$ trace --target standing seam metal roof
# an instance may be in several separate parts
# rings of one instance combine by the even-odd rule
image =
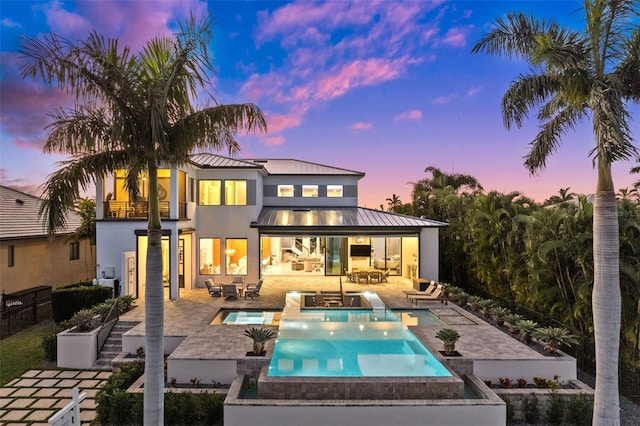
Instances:
[[[365,227],[369,228],[373,227],[384,228],[411,227],[423,228],[428,227],[443,227],[449,224],[437,221],[358,207],[332,208],[297,208],[263,207],[256,222],[252,226],[259,227],[347,227],[352,228]]]
[[[265,170],[268,174],[275,175],[343,175],[364,176],[364,173],[310,162],[293,159],[236,159],[208,153],[190,155],[190,160],[199,167],[206,168],[260,168]]]

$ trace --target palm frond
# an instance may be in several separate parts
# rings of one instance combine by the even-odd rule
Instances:
[[[239,150],[239,146],[234,136],[241,132],[251,133],[258,132],[265,132],[267,128],[266,120],[261,110],[253,104],[231,104],[217,106],[203,109],[181,120],[172,127],[169,137],[171,153],[178,149],[181,143],[190,148],[206,148],[218,150],[227,149],[230,154],[234,154]],[[170,161],[169,157],[165,160]]]
[[[526,75],[521,75],[511,85],[504,95],[502,101],[503,121],[506,128],[510,129],[513,124],[520,128],[532,109],[553,96],[562,88],[561,83],[557,77],[548,74]]]
[[[492,55],[505,55],[511,58],[515,57],[528,58],[537,47],[536,37],[541,34],[549,32],[549,28],[555,27],[556,24],[538,20],[533,16],[527,16],[522,13],[511,13],[506,15],[506,20],[501,18],[495,20],[494,28],[477,42],[472,49],[472,53],[484,53]]]
[[[56,171],[49,175],[44,185],[43,198],[39,213],[45,223],[46,228],[49,233],[53,233],[58,229],[63,228],[66,224],[67,219],[66,215],[68,210],[74,207],[75,202],[79,199],[82,191],[88,190],[90,185],[94,184],[97,178],[113,172],[126,164],[127,156],[124,151],[110,151],[99,153],[75,156],[58,164],[60,167]]]
[[[612,75],[617,81],[617,88],[625,98],[640,102],[640,26],[630,36],[626,43],[625,52],[625,56],[616,68]]]
[[[622,99],[620,93],[615,90],[601,84],[593,88],[590,105],[593,117],[593,127],[596,140],[596,145],[589,155],[594,155],[594,161],[602,162],[609,164],[621,160],[626,160],[639,153],[633,144],[633,140],[629,126],[630,116]]]
[[[532,141],[530,144],[530,149],[528,153],[525,157],[525,166],[532,174],[546,166],[547,158],[556,151],[560,144],[562,136],[569,130],[574,128],[579,121],[585,116],[584,110],[574,108],[568,106],[557,112],[554,117],[544,124],[541,130]]]

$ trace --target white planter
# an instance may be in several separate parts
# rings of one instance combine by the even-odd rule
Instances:
[[[97,359],[98,353],[98,336],[100,327],[88,332],[77,332],[72,329],[68,329],[57,334],[57,366],[61,368],[77,368],[88,369],[93,367]]]

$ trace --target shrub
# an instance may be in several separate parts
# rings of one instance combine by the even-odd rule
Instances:
[[[527,380],[523,378],[519,378],[518,377],[517,382],[519,388],[524,388],[527,384]]]
[[[505,395],[500,395],[501,399],[505,402],[506,406],[506,420],[507,424],[509,424],[513,421],[515,410],[514,405],[510,398],[509,397]]]
[[[551,424],[555,425],[559,425],[564,423],[565,417],[565,410],[566,402],[555,390],[551,392],[549,400],[546,411],[546,415],[547,419]]]
[[[72,318],[68,320],[70,327],[75,327],[77,331],[84,332],[92,330],[97,323],[98,325],[98,321],[96,317],[96,312],[92,309],[81,309],[72,316]]]
[[[569,419],[573,425],[592,425],[592,417],[593,407],[591,402],[585,393],[581,393],[570,401],[567,406]]]
[[[96,396],[97,408],[96,424],[123,425],[143,425],[143,393],[130,394],[125,391],[142,375],[144,368],[144,362],[132,362],[125,365],[119,373],[111,376]],[[218,394],[205,392],[196,394],[188,392],[181,393],[167,392],[164,398],[164,425],[223,425],[223,400]]]
[[[51,333],[46,335],[42,337],[42,344],[44,351],[45,355],[45,359],[50,362],[57,362],[57,333],[61,332],[67,328],[67,324],[64,322],[57,325]]]
[[[110,298],[112,294],[112,288],[101,286],[91,286],[81,285],[79,286],[59,288],[51,292],[51,303],[54,322],[59,323],[68,320],[77,312],[82,309],[87,309]]]
[[[529,397],[525,397],[522,401],[522,409],[524,413],[524,417],[526,422],[530,424],[534,423],[538,421],[540,416],[540,411],[538,398],[533,394]]]
[[[132,398],[126,391],[144,372],[144,363],[140,362],[131,362],[123,366],[120,372],[109,377],[96,396],[97,408],[96,406],[97,420],[98,424],[126,424],[131,423],[131,417],[129,413],[125,418],[125,422],[119,423],[120,413],[124,408],[120,405],[126,398],[125,408],[131,406]]]

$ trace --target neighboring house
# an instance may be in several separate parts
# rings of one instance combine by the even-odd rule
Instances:
[[[167,297],[177,300],[181,289],[204,287],[204,280],[208,278],[228,283],[232,276],[240,275],[251,283],[266,275],[293,275],[316,274],[338,276],[353,268],[375,268],[393,275],[438,279],[438,231],[446,223],[357,207],[358,183],[364,173],[292,159],[235,159],[212,154],[195,154],[184,168],[159,170],[159,194],[163,233],[163,273]],[[98,183],[96,191],[98,278],[112,278],[120,280],[120,293],[140,296],[144,295],[147,240],[146,177],[140,177],[142,201],[132,202],[124,186],[125,172],[118,172]]]
[[[96,269],[95,250],[88,239],[75,242],[70,240],[70,236],[81,223],[80,216],[71,210],[68,215],[66,228],[53,235],[47,235],[46,228],[39,214],[42,199],[5,186],[0,186],[0,287],[6,294],[42,285],[50,286],[54,289],[62,285],[94,279]]]

